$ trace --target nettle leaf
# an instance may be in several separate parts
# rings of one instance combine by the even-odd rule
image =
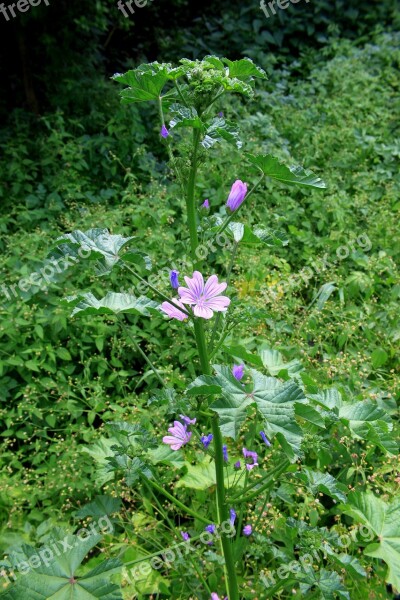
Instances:
[[[285,246],[290,242],[284,232],[266,228],[256,227],[252,228],[245,224],[235,222],[231,222],[227,228],[233,235],[234,240],[248,246],[254,246],[262,244],[273,247],[280,247]]]
[[[293,381],[282,382],[275,378],[265,376],[255,370],[251,370],[254,384],[254,388],[251,396],[255,401],[260,412],[264,419],[264,429],[268,437],[276,436],[280,444],[291,461],[296,460],[301,454],[301,443],[302,435],[301,430],[297,424],[295,418],[295,403],[305,401],[304,393],[300,387]]]
[[[115,498],[111,496],[105,495],[98,495],[91,503],[87,504],[77,511],[76,516],[79,518],[84,518],[88,516],[95,517],[101,517],[105,515],[110,515],[114,513],[119,512],[122,507],[122,502],[120,498]]]
[[[400,499],[398,498],[390,504],[385,503],[382,499],[376,497],[371,493],[354,492],[349,494],[347,504],[341,507],[344,512],[371,529],[378,539],[377,543],[370,544],[365,548],[364,553],[368,556],[384,560],[388,567],[386,581],[391,584],[397,589],[400,589]]]
[[[73,316],[78,313],[84,316],[89,315],[103,314],[110,315],[124,313],[146,316],[150,316],[150,312],[154,312],[158,313],[158,304],[144,296],[137,297],[127,294],[108,292],[105,297],[98,300],[92,293],[88,293],[64,299],[75,305],[71,314]]]
[[[120,92],[121,98],[121,102],[125,104],[155,100],[159,98],[162,90],[168,80],[170,79],[168,65],[156,63],[151,63],[147,65],[142,65],[136,69],[127,72],[123,74],[116,74],[111,78],[119,83],[129,86]]]
[[[120,235],[111,235],[107,229],[94,228],[84,232],[77,230],[71,233],[61,236],[57,241],[65,240],[67,242],[56,247],[56,249],[51,252],[50,256],[57,259],[61,257],[71,256],[78,259],[95,260],[98,262],[98,273],[102,275],[110,272],[112,268],[120,259],[119,251],[129,242],[135,237],[131,236],[127,238]]]
[[[0,595],[5,600],[47,600],[51,598],[55,600],[65,600],[69,599],[78,600],[122,600],[122,594],[118,586],[109,581],[111,575],[122,567],[122,563],[116,558],[103,561],[93,569],[80,575],[80,567],[83,560],[90,550],[98,544],[103,537],[99,535],[91,535],[85,539],[80,539],[72,534],[64,538],[63,550],[59,556],[55,556],[44,563],[39,554],[40,550],[27,545],[22,546],[26,561],[36,556],[40,565],[29,572],[28,576],[24,575],[17,580],[16,584]]]
[[[174,117],[170,121],[170,128],[179,127],[191,127],[199,129],[203,129],[204,127],[202,122],[195,108],[193,107],[186,107],[183,105],[177,103],[171,104],[170,110]]]
[[[389,433],[393,430],[393,425],[390,417],[383,408],[370,400],[351,404],[343,404],[339,410],[339,418],[346,423],[354,435],[358,438],[367,440],[375,444],[385,452],[393,456],[397,455],[398,451],[398,445],[394,437]]]
[[[305,170],[299,166],[288,167],[279,162],[277,158],[269,154],[263,155],[254,155],[246,153],[246,156],[249,162],[259,168],[265,175],[288,185],[296,185],[324,189],[326,186],[322,179],[317,176],[310,170]]]
[[[338,482],[333,476],[328,473],[325,473],[314,471],[303,466],[301,471],[294,474],[295,477],[305,483],[313,495],[317,495],[317,492],[321,492],[331,497],[335,500],[343,502],[347,501],[345,493],[347,489],[345,485]]]
[[[202,146],[207,149],[211,148],[216,143],[224,140],[234,145],[239,149],[242,147],[242,143],[239,138],[239,133],[234,126],[227,123],[223,117],[215,117],[212,121],[210,126],[206,130],[204,139],[200,142]]]

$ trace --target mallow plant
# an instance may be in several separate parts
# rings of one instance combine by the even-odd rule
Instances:
[[[347,502],[347,487],[324,471],[334,459],[337,431],[344,427],[350,438],[366,440],[388,455],[396,453],[390,438],[391,421],[383,408],[355,398],[347,399],[337,390],[319,391],[296,360],[286,363],[277,351],[262,346],[258,354],[247,352],[240,346],[227,350],[227,343],[238,322],[243,327],[242,300],[238,299],[230,279],[241,245],[256,248],[263,245],[272,249],[286,244],[285,235],[263,224],[251,227],[245,222],[251,196],[266,203],[261,186],[266,177],[285,185],[324,190],[325,184],[317,175],[298,166],[286,166],[272,155],[246,153],[237,125],[224,116],[223,103],[227,93],[253,98],[256,82],[266,78],[266,73],[248,58],[232,61],[209,55],[202,60],[181,60],[179,65],[150,63],[113,77],[121,86],[122,104],[153,102],[158,106],[159,143],[166,146],[170,171],[185,207],[182,222],[190,254],[182,272],[173,264],[153,264],[150,256],[132,246],[134,239],[99,229],[71,232],[58,239],[51,256],[72,256],[93,265],[95,274],[104,278],[114,269],[120,269],[147,292],[141,296],[110,291],[100,299],[90,292],[66,298],[74,316],[115,318],[154,376],[147,417],[109,424],[113,442],[102,455],[103,482],[121,473],[127,486],[142,490],[143,502],[140,511],[156,515],[158,538],[163,540],[162,526],[175,534],[180,548],[207,538],[194,554],[181,556],[174,566],[167,547],[135,557],[129,564],[135,567],[127,581],[140,577],[140,562],[159,560],[150,566],[166,574],[175,567],[182,582],[190,575],[190,597],[215,600],[255,598],[247,581],[264,581],[260,597],[272,597],[276,589],[299,584],[303,595],[320,588],[327,598],[350,597],[332,563],[358,577],[366,575],[356,558],[346,560],[334,535],[318,526],[318,507],[314,510],[312,523],[276,515],[274,533],[268,541],[259,528],[271,508],[272,490],[281,484],[279,497],[290,500],[292,492],[287,479],[312,496],[325,494],[333,504],[342,502],[349,515],[367,525],[371,499],[355,495]],[[187,382],[185,391],[172,389],[163,378],[163,372],[135,338],[136,324],[142,318],[165,321],[176,336],[191,336],[195,350],[193,364],[198,376]],[[198,183],[199,169],[206,173],[221,144],[232,144],[232,152],[243,152],[241,172],[232,172],[226,163],[226,200],[222,207],[200,195]],[[326,555],[318,577],[309,564],[298,569],[295,559],[311,538],[319,541],[318,549]],[[295,562],[293,569],[270,584],[259,575],[266,553],[284,564]],[[73,585],[79,600],[79,585],[88,590],[73,572],[61,585],[51,580],[49,594]],[[389,580],[396,585],[398,576],[390,566],[397,559],[387,550],[380,555],[389,565]],[[120,598],[120,592],[104,583],[96,598]],[[164,597],[185,598],[182,591],[169,593],[165,580],[156,590]],[[210,242],[221,260],[212,260],[201,249]],[[169,291],[158,282],[160,272],[169,268]],[[251,571],[245,556],[253,544]],[[109,569],[98,566],[98,577],[104,579]],[[380,556],[376,547],[369,555]],[[170,346],[172,357],[177,343]],[[331,434],[332,423],[338,429]]]

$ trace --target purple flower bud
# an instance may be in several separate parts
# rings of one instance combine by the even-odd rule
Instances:
[[[165,124],[163,124],[161,129],[160,134],[163,138],[167,138],[169,136],[169,132],[166,127]]]
[[[208,533],[214,534],[216,532],[216,528],[215,524],[210,524],[205,527],[205,531],[210,532]]]
[[[243,378],[244,374],[244,365],[234,365],[232,369],[232,373],[235,378],[239,381]]]
[[[190,538],[189,534],[186,532],[182,531],[180,532],[183,539],[185,541],[189,540]]]
[[[178,278],[179,272],[176,270],[171,270],[170,273],[170,282],[173,289],[177,289],[179,286],[179,282]]]
[[[235,469],[239,469],[241,468],[241,464],[240,461],[238,461],[234,463],[234,467]]]
[[[247,192],[247,184],[242,182],[241,180],[236,180],[232,186],[226,205],[232,212],[238,209],[244,200]]]
[[[243,534],[246,536],[250,536],[252,533],[252,526],[250,525],[245,525],[243,529]]]
[[[260,431],[260,435],[265,444],[269,447],[271,446],[271,444],[270,442],[263,431]]]
[[[208,210],[210,208],[209,201],[210,200],[206,199],[201,206],[203,208]]]
[[[201,441],[205,449],[207,449],[209,446],[213,438],[213,436],[212,434],[208,434],[208,435],[201,436]]]
[[[184,422],[186,425],[195,424],[196,422],[196,418],[192,419],[191,419],[188,417],[181,414],[180,417]]]
[[[233,525],[235,522],[237,514],[236,513],[234,509],[230,509],[230,523]]]
[[[227,446],[225,445],[223,445],[223,458],[225,462],[228,462],[228,457]]]
[[[224,118],[224,114],[222,111],[218,113],[218,116],[222,118],[223,116]]]

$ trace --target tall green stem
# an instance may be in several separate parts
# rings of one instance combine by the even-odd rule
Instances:
[[[186,200],[186,205],[190,238],[191,257],[194,265],[198,262],[196,252],[198,245],[198,239],[196,218],[195,193],[195,186],[197,171],[198,155],[198,151],[200,139],[200,130],[193,130],[193,150],[191,162],[191,167],[188,180]]]
[[[198,264],[196,253],[198,241],[196,217],[195,192],[200,134],[198,130],[193,131],[193,151],[187,189],[186,201],[188,222],[190,237],[191,255],[194,267]],[[229,514],[225,496],[224,470],[222,437],[218,422],[218,417],[215,413],[211,419],[215,458],[216,486],[218,523],[228,522]],[[221,533],[221,542],[225,563],[224,567],[226,588],[229,600],[239,600],[239,592],[231,541],[225,534]],[[194,330],[201,369],[204,375],[210,375],[211,371],[204,329],[201,320],[194,318]]]

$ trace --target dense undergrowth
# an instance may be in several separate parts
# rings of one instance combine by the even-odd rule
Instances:
[[[312,543],[317,550],[327,535],[335,548],[335,535],[345,532],[351,521],[336,509],[344,490],[371,490],[390,504],[398,497],[399,461],[392,444],[398,433],[396,398],[399,392],[398,353],[399,338],[398,303],[400,288],[397,267],[400,252],[398,236],[400,132],[397,117],[399,106],[399,34],[379,34],[361,45],[341,40],[301,60],[306,77],[297,76],[301,62],[271,67],[253,102],[246,105],[236,98],[221,106],[226,116],[238,118],[247,151],[274,154],[289,164],[301,163],[323,177],[329,189],[324,193],[263,183],[251,199],[250,221],[283,230],[289,243],[278,250],[240,250],[240,266],[235,269],[235,326],[221,351],[227,362],[240,358],[254,367],[259,346],[273,349],[265,363],[271,374],[303,364],[310,389],[335,386],[345,399],[371,400],[394,419],[390,440],[355,439],[342,424],[330,424],[323,446],[313,447],[313,434],[308,437],[309,467],[327,468],[340,484],[332,492],[292,478],[273,488],[267,507],[253,505],[254,514],[265,511],[262,521],[252,520],[258,535],[243,549],[245,598],[293,597],[284,580],[269,588],[263,579]],[[12,290],[19,280],[41,270],[56,237],[74,229],[86,230],[95,225],[123,235],[136,235],[135,246],[151,255],[157,271],[187,252],[181,218],[183,203],[166,165],[165,147],[160,144],[156,108],[119,107],[115,84],[97,82],[98,100],[90,113],[78,120],[59,112],[35,119],[21,111],[13,115],[10,129],[2,131],[1,200],[8,214],[0,217],[2,289],[0,312],[2,435],[0,499],[3,525],[0,540],[4,554],[24,542],[39,544],[55,525],[71,528],[76,522],[80,508],[101,493],[122,499],[122,507],[117,505],[113,535],[107,535],[89,565],[96,566],[103,555],[122,555],[124,562],[136,560],[159,545],[168,546],[168,539],[158,540],[157,512],[150,508],[152,497],[144,492],[142,499],[122,480],[113,481],[102,467],[111,443],[104,424],[109,421],[170,421],[168,410],[156,393],[157,379],[126,337],[122,342],[114,319],[69,320],[70,309],[59,306],[57,299],[78,290],[105,291],[103,280],[91,278],[84,264],[51,277],[44,289]],[[168,383],[183,390],[185,378],[195,379],[191,338],[161,319],[141,321],[131,317],[132,330]],[[301,588],[311,598],[345,597],[339,580],[325,572],[337,572],[353,598],[385,598],[385,563],[361,554],[352,569],[328,555],[316,576],[315,587]],[[199,172],[198,197],[208,198],[214,213],[223,205],[230,180],[248,178],[239,155],[227,145],[212,166]],[[172,571],[169,576],[148,577],[138,588],[124,581],[125,599],[160,593],[153,597],[202,598],[194,565],[191,585]],[[113,290],[129,290],[133,285],[128,273],[111,275]],[[219,559],[214,555],[206,578],[212,590]],[[197,488],[195,505],[205,501],[206,490]],[[210,263],[222,267],[224,256],[211,254]],[[261,580],[252,566],[259,560],[264,565]],[[171,483],[182,464],[178,460],[167,467],[175,470]],[[165,428],[162,422],[153,432],[160,436]]]

